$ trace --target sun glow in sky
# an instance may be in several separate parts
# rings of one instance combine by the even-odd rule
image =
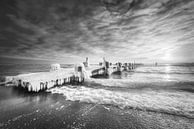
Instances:
[[[163,56],[163,60],[168,61],[174,60],[173,59],[170,53],[165,53],[164,58]]]
[[[194,0],[119,0],[63,0],[65,1],[57,0],[1,0],[0,3],[0,57],[2,62],[8,59],[20,60],[47,61],[63,63],[69,63],[82,62],[88,56],[91,62],[97,63],[104,57],[113,62],[121,61],[124,62],[133,61],[145,63],[154,62],[162,62],[167,63],[172,62],[194,62]]]

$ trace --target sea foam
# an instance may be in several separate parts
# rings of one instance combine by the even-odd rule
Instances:
[[[114,91],[103,89],[99,89],[91,88],[83,86],[77,87],[66,86],[62,87],[59,87],[48,90],[52,93],[56,93],[61,94],[65,96],[66,100],[83,102],[101,104],[108,104],[116,106],[123,108],[131,108],[150,111],[166,113],[170,114],[183,116],[188,117],[194,119],[194,95],[189,93],[183,94],[179,92],[156,91],[150,90],[135,92],[128,92]]]

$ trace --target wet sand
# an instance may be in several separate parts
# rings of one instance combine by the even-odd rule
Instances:
[[[35,94],[30,94],[24,93],[10,87],[0,87],[0,128],[5,129],[61,129],[124,129],[185,129],[194,129],[194,119],[191,119],[180,116],[176,116],[168,114],[155,112],[145,111],[134,109],[123,109],[110,105],[102,105],[98,104],[74,102],[70,101],[66,101],[62,95],[56,94],[45,93]]]

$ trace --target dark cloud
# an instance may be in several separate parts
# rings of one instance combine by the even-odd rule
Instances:
[[[95,58],[105,56],[118,58],[122,57],[126,57],[126,53],[130,58],[137,59],[153,59],[157,58],[162,60],[161,55],[165,53],[169,54],[179,55],[179,59],[181,60],[181,54],[176,54],[182,46],[186,46],[194,41],[193,35],[194,33],[194,1],[190,0],[0,0],[0,55],[5,57],[24,58],[31,58],[46,59],[50,60],[55,59],[64,59],[69,57],[76,58],[87,56],[91,56]],[[187,59],[189,60],[194,59],[194,56]],[[194,54],[190,50],[189,53]]]

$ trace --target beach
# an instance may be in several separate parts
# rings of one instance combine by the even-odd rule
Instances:
[[[26,94],[16,90],[12,89],[12,87],[1,87],[1,96],[4,96],[4,98],[1,97],[1,106],[0,128],[15,129],[22,129],[26,128],[33,129],[37,128],[46,129],[58,128],[65,129],[67,128],[72,129],[80,129],[82,128],[89,129],[93,128],[100,129],[110,128],[115,129],[121,128],[144,129],[151,129],[149,128],[158,129],[179,129],[188,128],[192,129],[194,126],[194,119],[190,119],[182,116],[170,115],[170,114],[139,110],[137,109],[122,109],[115,106],[110,105],[106,105],[87,103],[76,101],[67,101],[62,95],[46,93],[41,93],[37,95],[32,95]]]
[[[0,0],[0,129],[194,129],[194,0]]]
[[[194,87],[193,78],[193,66],[175,66],[165,65],[163,66],[143,66],[138,68],[133,72],[125,72],[118,76],[112,76],[107,79],[93,79],[81,85],[71,86],[73,85],[67,85],[50,89],[44,92],[32,94],[26,93],[13,87],[0,86],[0,128],[5,129],[20,129],[24,128],[35,129],[51,129],[55,128],[66,129],[119,129],[153,129],[194,129],[194,98],[193,91]],[[18,71],[20,73],[29,71]]]

